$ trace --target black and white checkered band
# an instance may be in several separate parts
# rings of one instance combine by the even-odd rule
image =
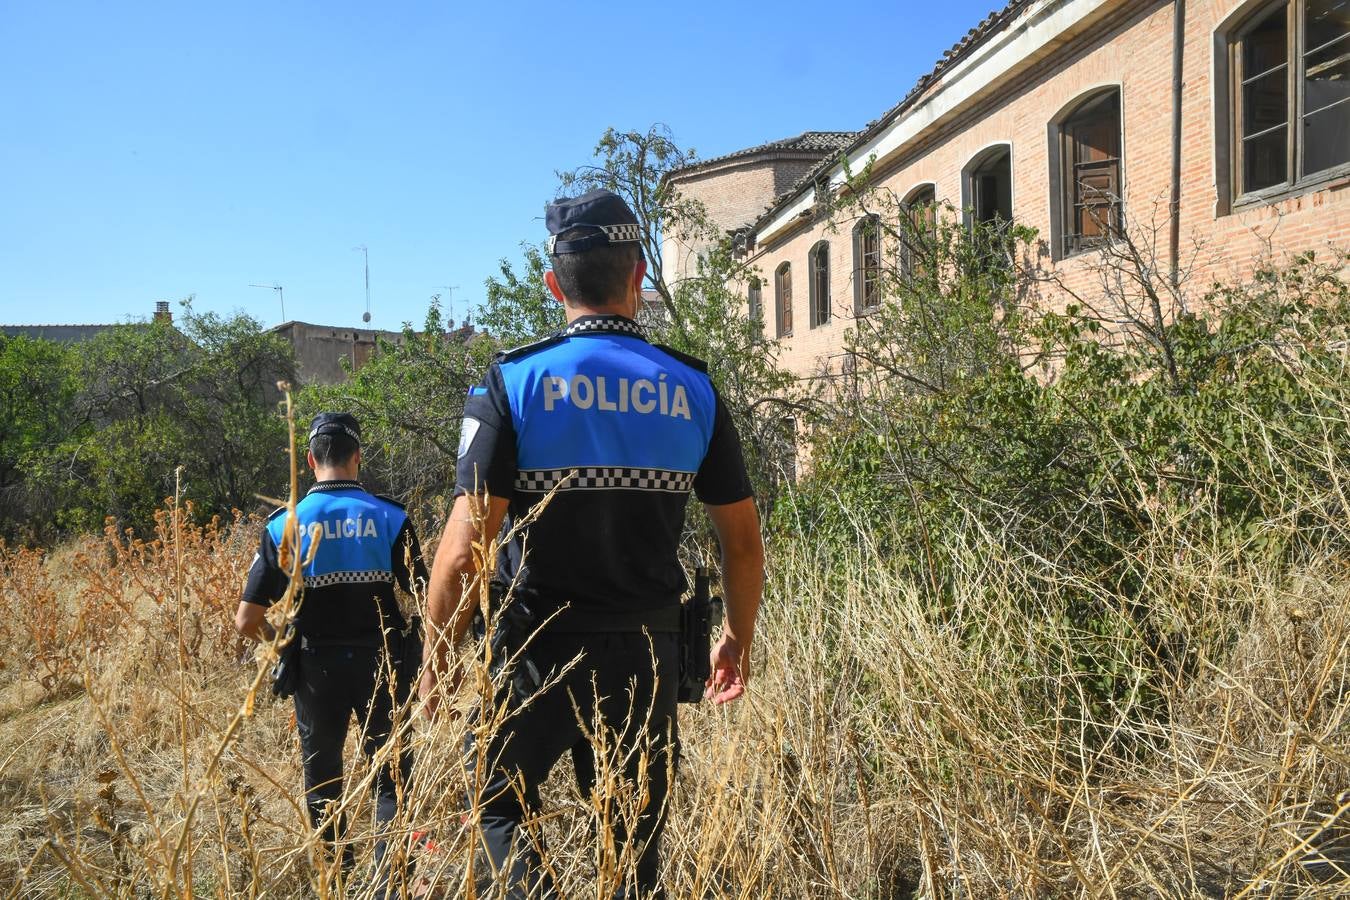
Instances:
[[[594,228],[605,234],[610,244],[616,243],[637,242],[641,241],[641,229],[639,225],[635,224],[603,225],[591,225],[584,223],[576,223],[570,227],[576,228],[581,227]],[[547,249],[550,254],[554,253],[558,235],[550,235],[547,241]]]
[[[616,467],[581,467],[576,469],[520,470],[514,486],[517,491],[531,493],[546,493],[558,486],[559,491],[606,489],[637,490],[687,494],[693,487],[694,473],[665,470]]]
[[[579,319],[564,329],[563,336],[569,336],[575,334],[609,332],[626,334],[645,339],[645,333],[639,324],[625,317],[611,316],[610,317],[588,318]]]
[[[392,573],[379,571],[343,571],[314,576],[307,575],[304,580],[306,588],[313,588],[345,584],[366,584],[387,583],[392,584],[394,580]]]
[[[317,483],[311,487],[307,493],[357,489],[364,490],[363,486],[359,481],[345,480],[332,480]]]

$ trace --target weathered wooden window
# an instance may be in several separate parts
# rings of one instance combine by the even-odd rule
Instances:
[[[934,184],[918,187],[908,195],[903,204],[905,220],[902,224],[903,233],[900,244],[900,260],[902,276],[907,280],[922,278],[929,270],[934,254],[937,228],[936,193]]]
[[[790,263],[784,262],[777,269],[775,275],[776,337],[786,337],[792,334],[793,317],[792,312],[792,294],[791,271]]]
[[[1345,0],[1288,0],[1260,8],[1232,37],[1230,65],[1234,131],[1233,176],[1236,196],[1279,192],[1350,170],[1350,3]]]
[[[830,290],[829,245],[827,241],[820,241],[810,249],[808,256],[810,327],[814,328],[828,322],[830,317]]]
[[[759,278],[752,278],[749,283],[747,292],[748,310],[748,318],[756,340],[762,340],[763,336],[762,286]]]
[[[1065,254],[1071,254],[1098,245],[1122,229],[1122,181],[1120,98],[1119,89],[1110,89],[1087,99],[1062,124],[1060,129],[1062,170],[1060,177],[1064,189],[1062,230]]]
[[[879,216],[869,215],[861,218],[853,230],[855,313],[861,314],[877,309],[881,301],[881,229]]]

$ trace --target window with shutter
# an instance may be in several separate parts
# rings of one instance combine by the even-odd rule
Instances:
[[[1123,225],[1120,98],[1119,89],[1113,88],[1085,100],[1061,125],[1061,183],[1065,187],[1061,232],[1064,236],[1064,254],[1071,254],[1096,246],[1119,232]]]
[[[785,262],[778,267],[775,277],[775,294],[777,337],[791,336],[793,323],[792,308],[792,292],[790,263]]]
[[[763,322],[762,297],[762,287],[759,278],[751,278],[747,291],[748,317],[756,341],[762,340],[764,331]]]
[[[911,192],[903,203],[905,219],[903,226],[904,234],[901,241],[901,273],[907,281],[921,280],[929,270],[928,261],[933,258],[937,229],[935,186],[930,184],[918,188]]]
[[[879,308],[881,297],[881,229],[879,216],[869,215],[862,218],[854,228],[853,237],[855,268],[854,282],[855,288],[855,313],[862,314]]]
[[[808,255],[808,263],[810,319],[809,325],[813,328],[827,323],[830,317],[830,295],[829,244],[825,241],[821,241],[814,245]]]

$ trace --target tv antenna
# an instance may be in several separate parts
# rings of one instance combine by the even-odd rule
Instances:
[[[454,322],[453,309],[453,292],[459,288],[459,286],[450,286],[443,285],[434,287],[447,291],[447,303],[450,315],[449,320],[452,326]]]
[[[281,305],[281,317],[282,323],[286,321],[284,305],[284,295],[283,286],[276,284],[258,284],[254,283],[249,285],[250,287],[270,289],[276,291]]]
[[[363,253],[364,265],[364,278],[365,298],[366,308],[362,318],[363,322],[368,323],[371,321],[370,303],[370,291],[369,274],[368,251],[367,246],[363,244],[352,248],[355,251],[359,251]]]

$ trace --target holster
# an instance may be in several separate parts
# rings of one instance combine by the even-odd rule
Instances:
[[[397,633],[398,643],[394,660],[394,669],[396,685],[401,693],[404,688],[414,692],[420,679],[424,650],[424,635],[421,616],[411,616],[405,629]]]
[[[679,655],[680,660],[678,690],[678,701],[684,703],[697,703],[703,698],[706,686],[711,674],[710,650],[713,630],[720,621],[722,613],[722,599],[710,597],[710,578],[707,568],[696,568],[693,593],[681,605],[681,625]]]
[[[281,699],[290,698],[295,692],[299,679],[300,657],[302,642],[293,622],[288,622],[285,627],[282,646],[271,672],[272,679],[271,690],[274,696]]]
[[[534,633],[538,625],[537,617],[521,595],[512,594],[509,598],[507,586],[499,581],[492,581],[489,590],[488,622],[484,620],[481,611],[474,616],[473,627],[475,636],[487,641],[490,653],[489,673],[495,681],[506,680],[513,700],[522,701],[535,693],[543,685],[543,677],[528,652],[527,642]]]

